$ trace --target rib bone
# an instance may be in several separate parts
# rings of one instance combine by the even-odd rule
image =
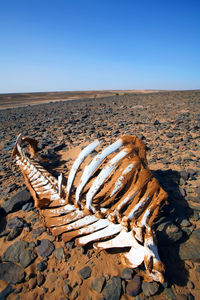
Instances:
[[[164,267],[159,257],[157,247],[154,241],[154,234],[151,229],[151,225],[158,214],[160,206],[167,199],[167,195],[158,182],[152,175],[147,164],[145,146],[136,136],[124,136],[98,154],[85,166],[78,184],[77,185],[80,166],[86,164],[90,157],[90,153],[99,146],[100,142],[96,140],[82,150],[72,166],[66,187],[63,183],[63,177],[62,173],[57,179],[41,166],[38,160],[38,154],[37,141],[30,138],[19,135],[14,146],[13,155],[24,177],[26,185],[30,191],[44,223],[54,236],[61,236],[63,241],[68,241],[76,237],[76,244],[83,245],[97,241],[93,246],[97,249],[106,249],[118,247],[130,247],[130,251],[123,256],[123,262],[134,268],[144,263],[147,274],[152,280],[163,282]],[[27,141],[30,158],[24,154],[21,145]],[[72,184],[75,190],[73,194]]]

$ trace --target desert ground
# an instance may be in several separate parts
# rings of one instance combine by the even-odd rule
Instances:
[[[57,299],[61,300],[68,299],[94,300],[107,299],[141,299],[172,299],[185,300],[200,299],[200,155],[200,90],[195,91],[121,91],[87,92],[79,94],[74,92],[19,94],[0,95],[0,253],[0,299]],[[44,166],[55,176],[62,172],[66,179],[74,160],[83,147],[98,137],[106,146],[125,134],[136,135],[146,144],[148,164],[154,175],[168,194],[168,205],[163,205],[153,226],[157,239],[159,254],[165,266],[165,283],[146,282],[144,278],[144,266],[128,270],[121,262],[121,253],[115,250],[99,251],[93,249],[92,244],[86,247],[77,247],[74,241],[64,242],[48,233],[43,226],[38,211],[34,208],[33,201],[25,186],[23,178],[11,155],[18,133],[37,139],[43,156],[46,160]]]

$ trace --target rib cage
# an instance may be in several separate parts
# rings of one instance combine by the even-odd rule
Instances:
[[[99,140],[95,141],[82,150],[72,167],[68,177],[67,186],[63,186],[63,178],[62,173],[57,179],[41,166],[37,158],[37,141],[30,138],[19,135],[12,154],[16,157],[16,162],[25,178],[25,182],[31,194],[43,220],[44,224],[54,236],[61,236],[65,243],[76,237],[76,245],[85,245],[91,242],[95,242],[94,247],[98,249],[103,249],[117,247],[131,247],[130,251],[123,256],[123,262],[134,268],[144,262],[148,276],[157,281],[163,282],[164,267],[159,258],[151,226],[158,214],[161,203],[167,199],[167,195],[153,176],[148,167],[144,143],[135,136],[124,136],[93,157],[84,168],[84,162],[99,145]],[[30,158],[22,152],[21,144],[28,141]],[[81,177],[77,185],[75,184],[79,172]]]

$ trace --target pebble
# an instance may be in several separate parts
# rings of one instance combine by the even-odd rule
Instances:
[[[182,230],[178,227],[170,220],[164,220],[161,224],[160,223],[156,229],[156,236],[158,240],[158,244],[161,245],[169,245],[175,243],[180,240],[183,236],[183,234]]]
[[[112,280],[109,280],[103,290],[102,294],[105,299],[112,300],[120,300],[121,296],[122,289],[121,278],[117,276],[115,276],[110,279]]]
[[[22,230],[22,228],[16,227],[17,228],[13,228],[10,232],[7,237],[7,240],[10,241],[14,239],[21,234]]]
[[[90,277],[91,275],[92,270],[91,269],[89,266],[87,266],[85,267],[79,271],[80,276],[84,279],[86,279]]]
[[[61,246],[60,248],[55,249],[54,254],[58,261],[61,262],[64,255],[64,250]]]
[[[18,283],[22,282],[25,276],[24,269],[20,266],[14,263],[10,262],[5,262],[7,263],[0,263],[0,280],[6,281],[6,282],[15,284]]]
[[[3,207],[7,214],[12,212],[17,211],[25,204],[31,200],[31,196],[28,190],[26,189],[23,190],[19,192],[3,203]]]
[[[47,268],[47,262],[45,261],[43,261],[39,263],[36,265],[38,271],[42,272],[43,271]]]
[[[39,236],[44,232],[45,232],[45,231],[44,227],[39,227],[32,230],[33,239],[34,238],[35,239]]]
[[[142,290],[145,296],[152,296],[156,294],[159,290],[159,283],[155,282],[147,282],[143,281],[142,284]]]
[[[29,202],[25,204],[22,206],[22,211],[27,212],[31,211],[34,207],[34,203],[33,202]]]
[[[188,280],[187,287],[189,289],[194,289],[194,286],[193,282],[189,281]]]
[[[141,280],[140,276],[136,275],[135,275],[132,280],[129,281],[126,287],[126,294],[132,297],[134,297],[138,295],[140,293],[141,289]]]
[[[65,281],[63,285],[63,291],[66,296],[69,296],[71,292],[72,289],[71,288],[67,281]]]
[[[199,252],[200,244],[200,228],[193,231],[188,240],[180,245],[179,251],[179,255],[182,260],[191,260],[196,262],[200,262],[200,250]]]
[[[6,300],[9,295],[15,291],[14,287],[9,284],[8,284],[5,289],[1,290],[0,293],[0,299],[2,300]]]
[[[121,276],[121,278],[127,280],[131,280],[133,277],[134,272],[133,269],[129,268],[124,268],[126,269],[123,269]]]
[[[7,225],[9,229],[18,228],[23,228],[24,224],[24,220],[23,219],[18,217],[14,217],[14,218],[9,219],[7,223]]]
[[[54,244],[48,240],[47,239],[43,239],[42,241],[41,239],[41,242],[37,249],[38,254],[43,257],[45,258],[51,255],[54,250]]]
[[[42,273],[38,273],[37,276],[37,285],[40,286],[44,283],[45,279],[45,277]]]
[[[2,260],[4,261],[8,261],[21,264],[22,267],[25,268],[31,264],[37,256],[34,252],[32,243],[29,243],[23,240],[20,240],[10,245],[6,250],[3,255]]]
[[[96,278],[92,281],[91,286],[91,288],[96,291],[96,292],[101,293],[102,290],[105,283],[105,281],[106,281],[104,276],[101,276]]]

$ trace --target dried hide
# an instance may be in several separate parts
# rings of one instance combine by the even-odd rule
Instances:
[[[122,255],[122,261],[131,268],[135,268],[144,262],[148,277],[155,281],[164,282],[164,267],[159,257],[151,226],[158,214],[160,206],[167,198],[167,194],[161,187],[148,168],[144,143],[135,136],[124,136],[97,154],[91,155],[94,150],[99,147],[100,143],[97,139],[81,151],[71,168],[66,187],[63,183],[63,178],[62,174],[57,179],[41,166],[37,157],[37,141],[19,135],[13,151],[16,161],[25,179],[25,183],[31,194],[43,220],[45,225],[54,236],[61,236],[63,241],[67,242],[76,237],[76,245],[85,245],[93,241],[95,249],[101,249],[130,247],[130,251]],[[24,154],[21,145],[28,141],[30,157]],[[84,162],[89,161],[84,167]]]

